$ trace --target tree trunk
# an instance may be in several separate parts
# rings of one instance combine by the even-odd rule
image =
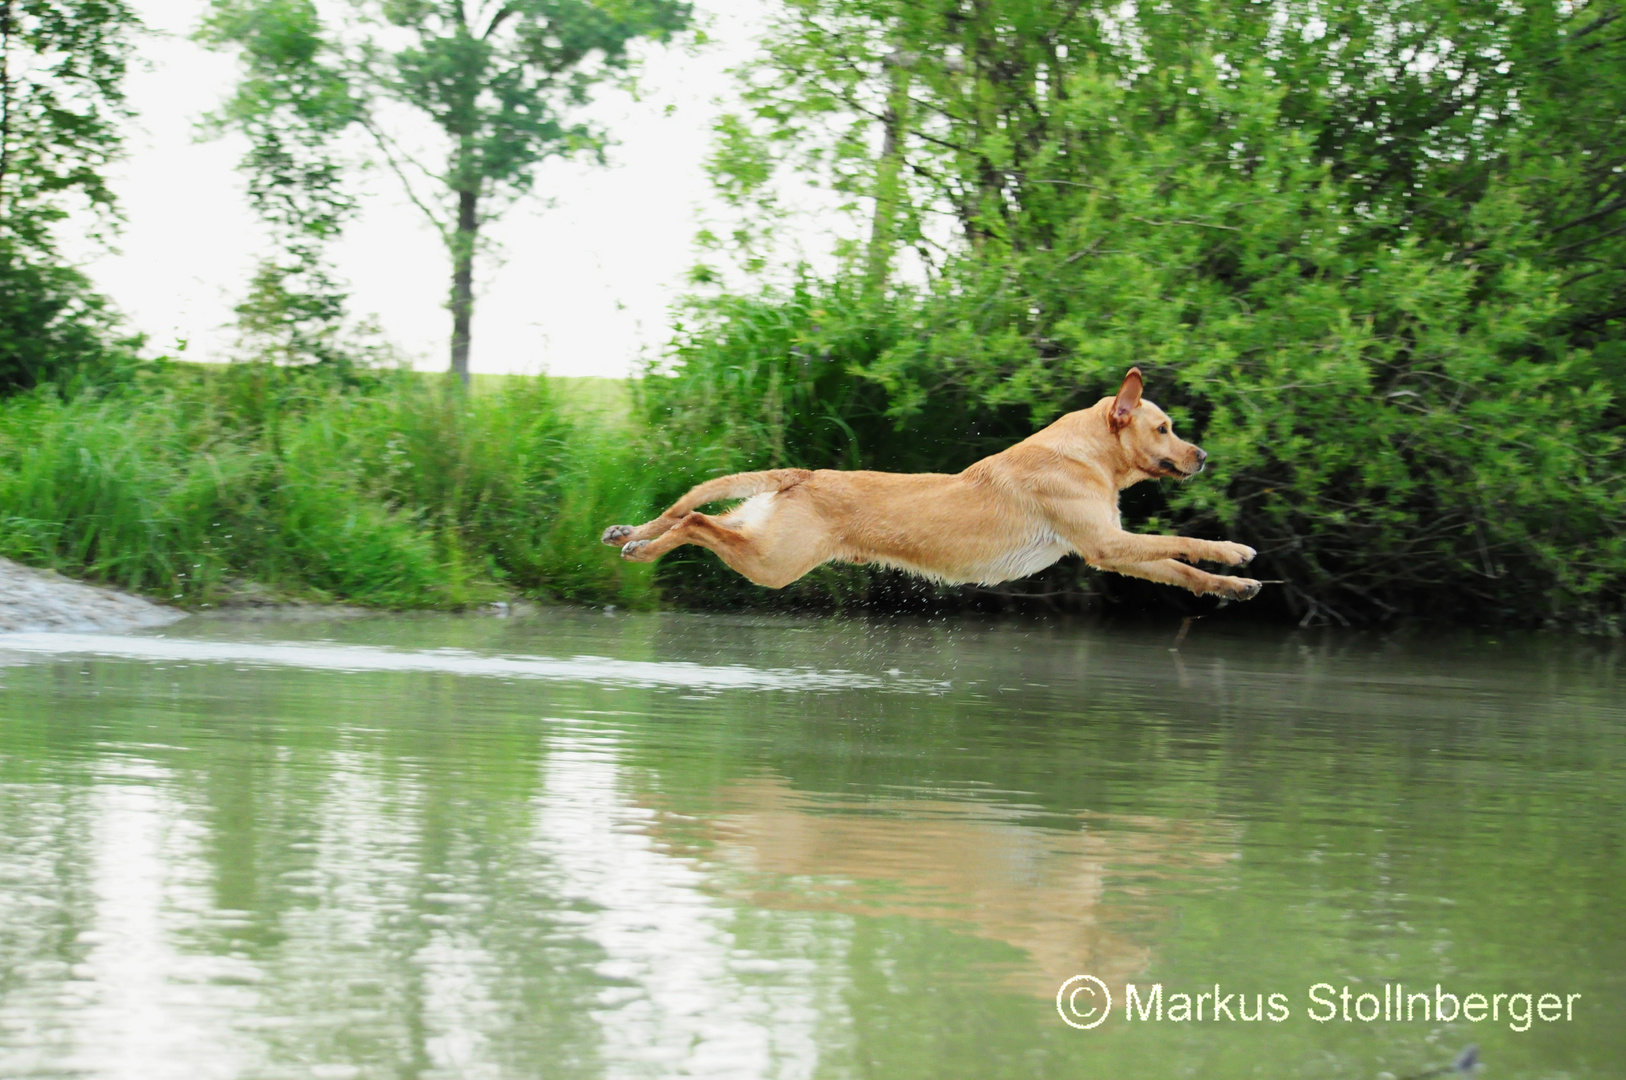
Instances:
[[[897,240],[903,190],[902,179],[903,134],[908,97],[908,76],[901,57],[889,63],[889,89],[887,105],[883,119],[884,137],[877,170],[874,213],[868,249],[867,283],[873,292],[880,293],[885,289]]]
[[[11,38],[13,33],[13,0],[0,0],[0,221],[4,220],[5,209],[4,188],[9,168],[10,157],[12,86],[9,68]]]
[[[466,388],[470,382],[469,361],[473,299],[472,290],[472,266],[478,227],[477,208],[478,192],[465,190],[458,193],[458,216],[456,232],[452,240],[453,280],[451,303],[453,318],[453,331],[451,345],[451,370]]]

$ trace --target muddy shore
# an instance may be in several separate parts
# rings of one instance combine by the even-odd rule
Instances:
[[[184,618],[186,613],[119,590],[80,583],[51,571],[33,569],[0,557],[0,632],[115,632],[163,626]]]

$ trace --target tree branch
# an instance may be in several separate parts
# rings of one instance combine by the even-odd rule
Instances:
[[[482,40],[490,40],[501,24],[516,12],[515,6],[511,4],[505,4],[493,17],[482,36]]]
[[[1547,235],[1551,236],[1571,228],[1586,224],[1609,215],[1626,207],[1626,197],[1622,197],[1592,212],[1560,225],[1554,226],[1547,230]]]
[[[359,121],[374,139],[384,156],[388,165],[400,181],[409,199],[429,220],[444,242],[450,243],[450,232],[448,227],[427,204],[420,199],[397,158],[398,147],[394,147],[393,141],[379,128],[370,115],[363,114]],[[426,173],[426,169],[402,151],[399,155]]]

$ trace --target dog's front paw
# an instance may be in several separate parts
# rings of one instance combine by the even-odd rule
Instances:
[[[620,546],[631,533],[636,530],[634,526],[626,525],[612,525],[603,532],[601,539],[602,543],[612,546]]]
[[[1261,591],[1262,583],[1254,579],[1240,578],[1224,578],[1228,586],[1224,594],[1230,598],[1240,601],[1254,598]]]
[[[652,542],[648,540],[637,540],[625,544],[621,550],[622,558],[630,561],[641,562],[653,561],[653,557],[643,554]]]
[[[1255,549],[1243,544],[1227,541],[1212,542],[1211,550],[1213,554],[1205,556],[1208,560],[1231,566],[1242,566],[1252,561],[1256,554]]]

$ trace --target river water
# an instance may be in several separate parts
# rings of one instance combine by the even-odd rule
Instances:
[[[0,1077],[186,1078],[617,1077],[1407,1077],[1447,1064],[1474,1043],[1486,1077],[1626,1076],[1626,717],[1618,648],[1552,636],[1291,634],[1197,623],[1175,652],[1171,633],[1063,623],[765,618],[551,611],[512,619],[441,616],[250,622],[200,618],[136,635],[0,634]]]

